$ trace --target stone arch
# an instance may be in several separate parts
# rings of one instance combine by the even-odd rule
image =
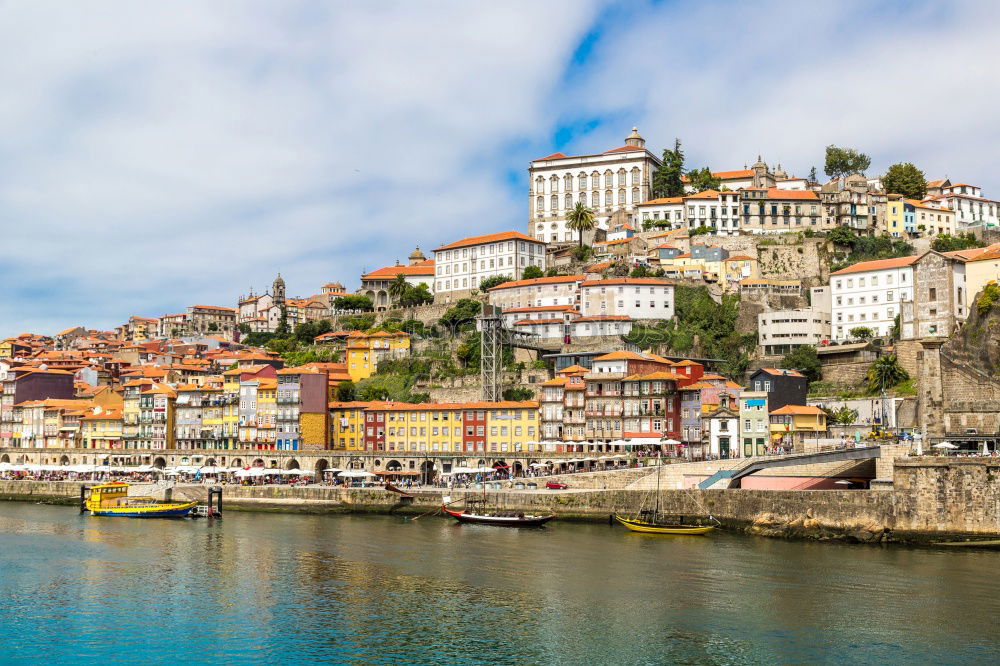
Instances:
[[[524,474],[524,469],[523,465],[521,461],[514,461],[511,465],[510,472],[515,476],[520,476]]]
[[[209,457],[205,462],[206,466],[210,466],[213,467],[217,465],[217,462],[215,458],[214,458]]]
[[[163,469],[166,465],[166,460],[162,457],[156,457],[153,461],[153,467],[159,469]]]
[[[10,458],[8,454],[3,454],[0,458],[0,462],[5,463],[10,463]]]
[[[63,455],[59,460],[59,464],[64,466],[70,464],[70,460],[68,455]]]
[[[252,465],[254,467],[264,467],[264,460],[260,458],[257,458],[253,460]]]
[[[427,460],[420,464],[421,482],[425,484],[432,484],[436,475],[435,464],[433,461]]]
[[[244,464],[241,458],[237,458],[232,461],[231,462],[233,467],[241,468],[245,465]]]
[[[296,459],[292,458],[287,461],[284,468],[287,470],[295,469],[299,468],[299,464]]]
[[[384,470],[389,471],[402,471],[403,467],[401,463],[397,460],[393,459],[386,462]]]
[[[269,462],[269,468],[273,469],[277,469],[278,467],[278,463],[276,459],[271,459]]]
[[[507,463],[503,460],[498,460],[496,461],[495,461],[493,465],[492,464],[493,469],[503,468],[507,468]]]
[[[314,468],[315,476],[316,480],[322,480],[324,471],[330,467],[329,461],[325,459],[320,459],[316,461]]]

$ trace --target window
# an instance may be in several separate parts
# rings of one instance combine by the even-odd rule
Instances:
[[[936,301],[937,299],[937,293],[936,288],[930,286],[929,291],[929,300],[932,301]]]

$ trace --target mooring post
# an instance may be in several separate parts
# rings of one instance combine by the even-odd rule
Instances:
[[[79,510],[82,515],[86,510],[86,496],[87,486],[81,483],[80,492],[80,505]]]

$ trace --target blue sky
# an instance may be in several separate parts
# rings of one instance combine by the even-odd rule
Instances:
[[[292,295],[309,296],[330,280],[357,287],[359,273],[401,260],[418,244],[425,250],[466,235],[527,227],[527,161],[552,152],[594,152],[616,147],[636,124],[654,152],[681,138],[689,165],[736,170],[758,155],[799,175],[822,166],[823,146],[834,142],[870,153],[874,173],[897,161],[913,161],[932,178],[947,176],[984,185],[987,196],[1000,197],[992,158],[1000,133],[993,119],[1000,87],[994,62],[998,9],[986,2],[695,3],[575,1],[541,3],[250,1],[146,3],[37,0],[0,6],[0,225],[0,337],[28,331],[51,333],[75,324],[109,329],[133,315],[160,316],[196,304],[231,305],[251,287],[263,289],[280,270]]]

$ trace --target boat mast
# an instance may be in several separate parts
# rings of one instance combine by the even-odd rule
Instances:
[[[660,482],[660,473],[662,465],[662,460],[657,459],[658,466],[657,467],[657,476],[656,493],[654,515],[654,522],[658,514],[659,504]]]

